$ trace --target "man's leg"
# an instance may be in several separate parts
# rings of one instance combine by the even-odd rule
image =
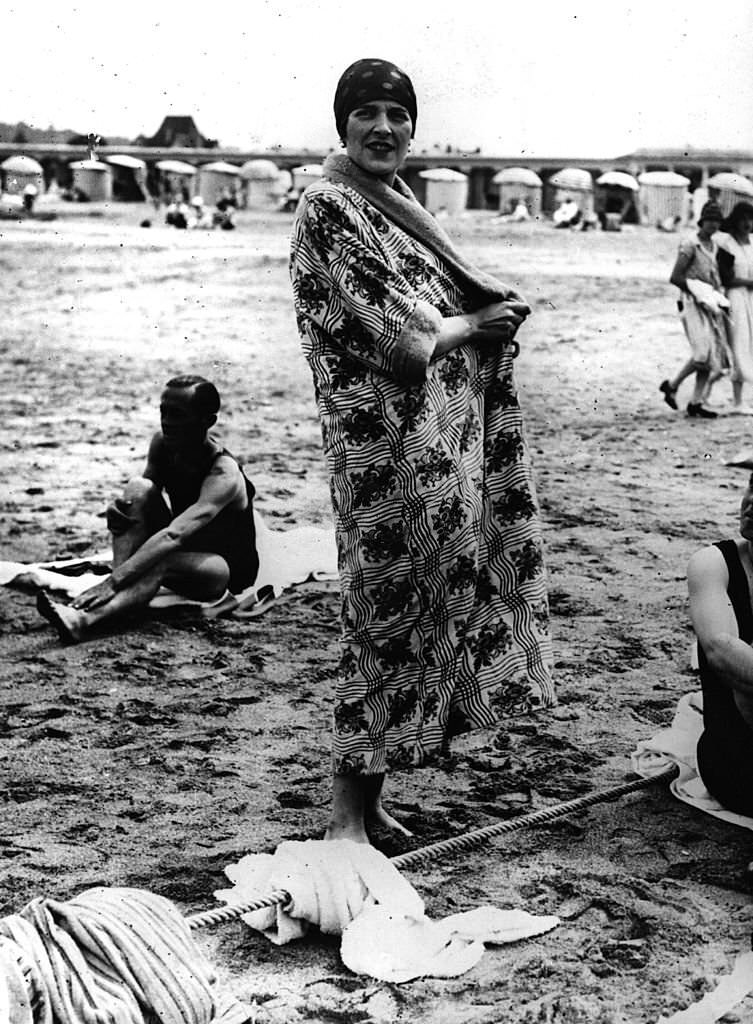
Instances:
[[[217,554],[194,552],[178,552],[167,557],[131,584],[116,592],[104,603],[90,610],[54,602],[42,591],[38,597],[37,606],[41,614],[55,626],[63,642],[72,643],[80,641],[90,629],[108,619],[146,606],[163,584],[192,600],[209,601],[219,599],[225,592],[229,578],[229,569],[224,559]]]
[[[117,498],[107,510],[107,524],[112,535],[113,567],[117,568],[125,561],[151,536],[169,523],[171,516],[160,490],[152,481],[142,477],[135,477],[127,483],[121,497]]]

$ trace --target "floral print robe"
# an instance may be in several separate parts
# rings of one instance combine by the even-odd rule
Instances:
[[[437,256],[386,218],[353,188],[323,180],[310,187],[301,199],[293,231],[290,267],[298,326],[313,377],[331,483],[342,592],[342,650],[334,706],[334,768],[337,773],[381,773],[388,766],[421,764],[440,751],[448,736],[553,703],[547,599],[536,499],[509,348],[493,343],[464,345],[435,360],[431,359],[442,317],[467,312],[463,296]]]

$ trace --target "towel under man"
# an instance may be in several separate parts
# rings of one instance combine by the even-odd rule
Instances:
[[[113,573],[77,597],[70,605],[55,602],[43,591],[38,595],[37,608],[54,625],[63,643],[75,643],[104,620],[146,606],[162,585],[190,599],[209,602],[221,598],[228,589],[235,594],[254,583],[258,569],[253,512],[254,488],[235,458],[207,433],[216,421],[221,399],[214,385],[198,375],[177,376],[168,382],[160,398],[161,429],[152,438],[143,475],[129,481],[122,495],[107,510],[107,523],[113,538]]]

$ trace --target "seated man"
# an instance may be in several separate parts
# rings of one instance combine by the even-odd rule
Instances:
[[[753,638],[753,610],[751,596],[753,565],[750,546],[753,541],[753,479],[752,475],[740,506],[740,539],[723,541],[696,552],[689,561],[688,574],[691,619],[698,641],[699,666],[704,699],[704,731],[698,743],[697,756],[699,773],[708,791],[728,810],[753,816]]]
[[[36,607],[56,628],[64,644],[80,641],[91,627],[115,615],[147,605],[162,585],[190,599],[209,602],[220,599],[228,589],[235,594],[254,583],[258,569],[252,500],[255,492],[235,458],[207,434],[216,421],[221,400],[215,386],[200,376],[179,376],[168,382],[160,398],[161,429],[152,439],[143,476],[129,481],[122,496],[107,511],[108,526],[113,536],[113,573],[67,605],[53,601],[44,591],[39,594]],[[163,497],[164,491],[169,499],[169,509]]]

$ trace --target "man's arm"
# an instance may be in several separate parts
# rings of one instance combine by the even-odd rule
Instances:
[[[182,548],[191,537],[215,518],[221,510],[246,493],[243,477],[237,463],[227,456],[221,456],[214,464],[203,484],[197,501],[170,522],[168,526],[151,536],[133,555],[114,570],[110,578],[113,588],[117,591],[126,587],[166,557]]]
[[[161,432],[157,432],[153,436],[149,446],[145,468],[142,474],[144,478],[149,479],[159,487],[163,488],[163,483],[161,470],[162,460],[163,440]]]
[[[727,593],[728,573],[724,559],[717,547],[707,547],[693,555],[689,561],[687,570],[691,619],[696,636],[704,651],[709,664],[721,680],[732,689],[753,696],[753,648],[739,638],[735,614]]]

